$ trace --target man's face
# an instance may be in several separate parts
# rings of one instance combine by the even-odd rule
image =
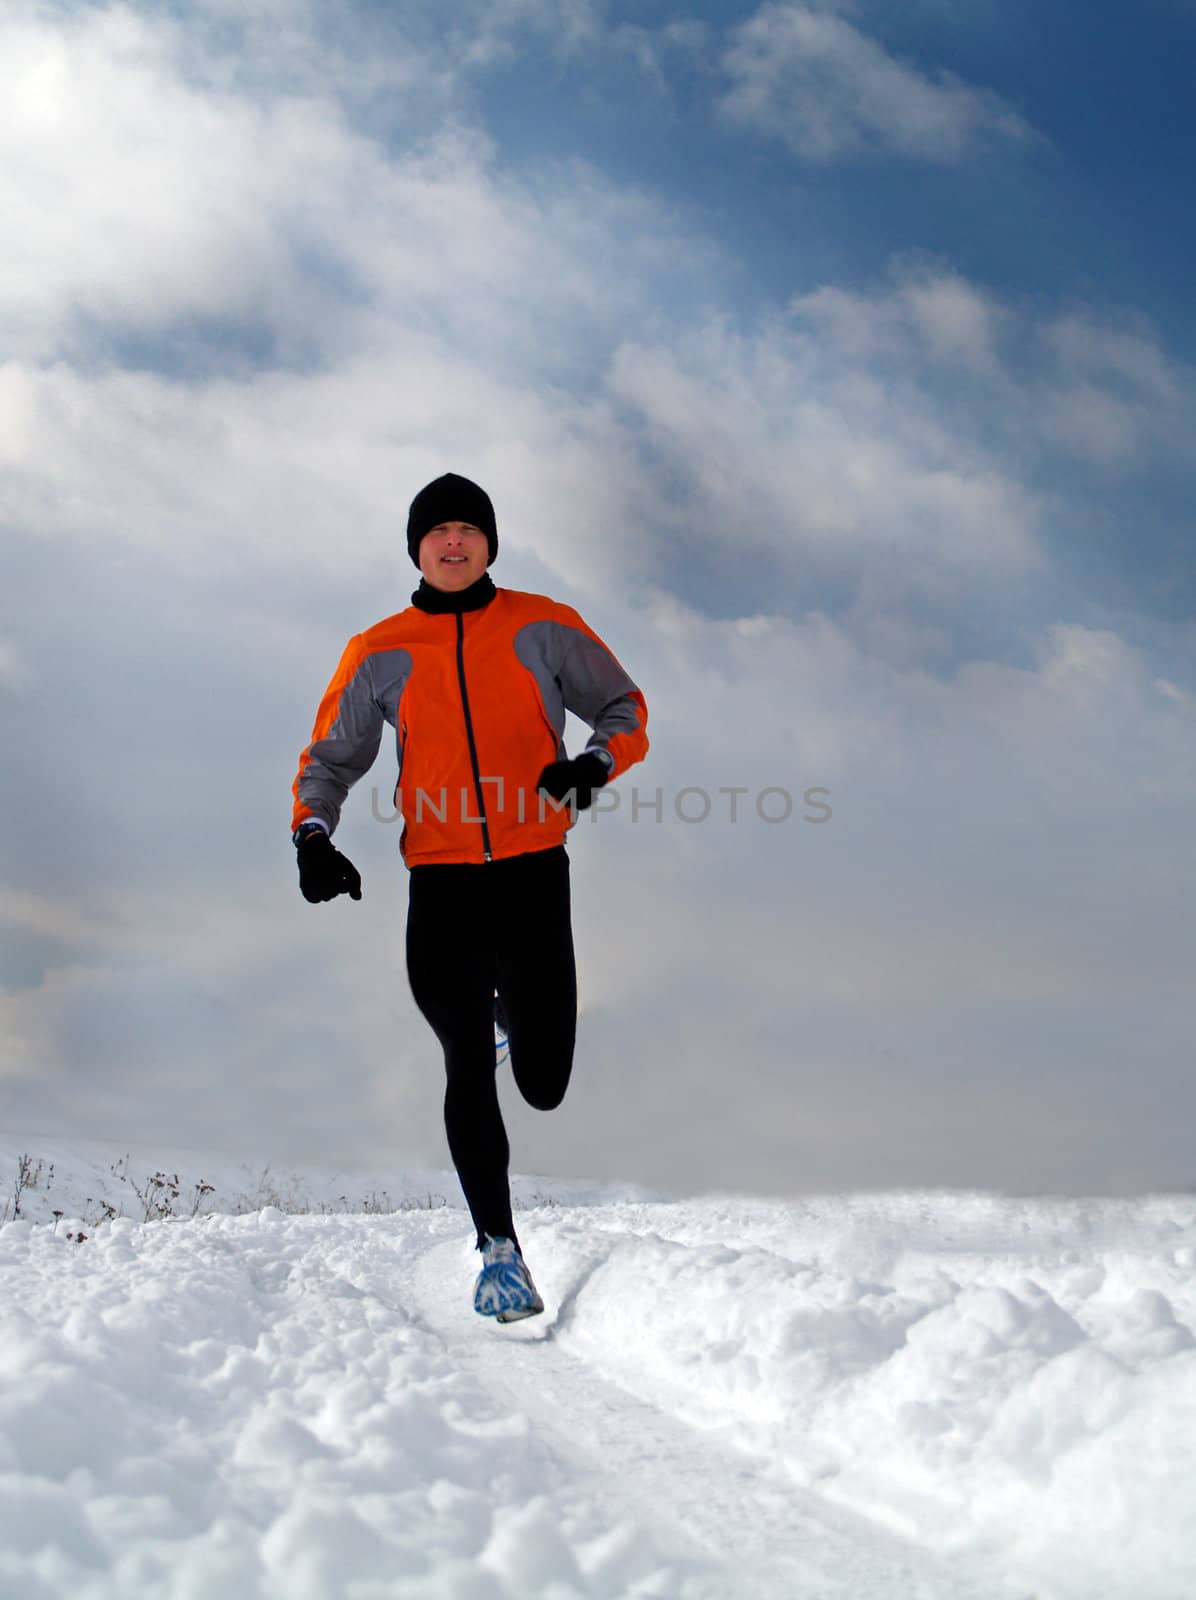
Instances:
[[[420,571],[428,584],[439,590],[453,592],[467,588],[485,573],[489,554],[487,537],[478,527],[467,523],[454,521],[440,524],[423,536],[418,549]]]

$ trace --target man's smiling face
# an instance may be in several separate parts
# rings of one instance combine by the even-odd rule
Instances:
[[[423,536],[419,546],[419,564],[422,575],[431,586],[442,591],[455,592],[468,587],[484,574],[488,564],[489,548],[486,535],[474,525],[458,521],[440,523]]]

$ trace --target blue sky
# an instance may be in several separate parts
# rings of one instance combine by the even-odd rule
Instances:
[[[573,0],[327,8],[301,0],[86,6],[23,0],[0,19],[12,88],[0,118],[7,234],[0,272],[0,521],[7,573],[0,619],[0,734],[14,759],[0,913],[5,931],[0,1086],[20,1127],[215,1144],[282,1157],[443,1156],[436,1047],[413,1009],[399,962],[406,889],[393,831],[355,794],[340,835],[367,880],[363,905],[308,908],[296,894],[287,828],[290,781],[319,696],[348,636],[404,604],[414,579],[401,531],[413,492],[447,468],[484,482],[499,512],[499,582],[568,599],[611,643],[649,697],[653,751],[617,814],[574,837],[583,1012],[577,1090],[552,1120],[509,1108],[523,1166],[692,1187],[938,1184],[1109,1189],[1190,1182],[1191,819],[1196,794],[1191,255],[1191,8],[1158,0],[1133,14],[1052,5],[807,3],[623,8]],[[830,822],[683,821],[671,798],[690,788],[830,789]],[[634,786],[666,796],[662,821],[631,815]],[[389,794],[394,757],[385,747],[370,782]]]
[[[1145,4],[1127,28],[1123,8],[1099,4],[1086,8],[1082,27],[1068,8],[1023,2],[1004,5],[844,6],[888,51],[934,78],[945,72],[999,95],[1033,130],[1023,148],[980,151],[980,159],[947,164],[887,159],[882,151],[814,164],[795,161],[781,140],[729,135],[709,114],[725,80],[717,67],[718,43],[756,10],[752,6],[687,7],[710,31],[700,48],[656,46],[663,76],[654,79],[629,50],[606,49],[597,72],[590,52],[579,50],[545,72],[543,56],[513,60],[476,85],[486,119],[516,158],[542,155],[547,129],[552,150],[583,156],[625,181],[643,183],[703,212],[713,230],[740,241],[744,299],[781,298],[831,277],[866,282],[894,255],[919,250],[946,256],[963,272],[1013,296],[1091,296],[1107,305],[1148,305],[1169,341],[1190,358],[1193,329],[1189,276],[1193,223],[1182,198],[1193,155],[1190,121],[1185,113],[1196,18],[1181,4]],[[610,26],[652,31],[677,15],[669,6],[609,7]]]
[[[1022,136],[977,142],[965,157],[937,160],[892,149],[882,138],[819,160],[801,160],[782,138],[730,126],[712,110],[729,81],[720,59],[755,6],[688,7],[683,16],[703,32],[679,40],[659,37],[679,13],[666,6],[608,7],[606,48],[568,50],[546,69],[543,52],[515,58],[479,78],[475,91],[485,119],[511,160],[541,161],[545,152],[595,163],[620,182],[644,186],[683,210],[728,251],[720,311],[749,319],[829,281],[869,290],[896,260],[938,262],[1017,307],[1080,305],[1133,327],[1147,320],[1174,360],[1191,364],[1196,336],[1190,283],[1196,224],[1184,198],[1194,157],[1192,119],[1187,110],[1196,12],[1168,0],[1143,7],[1129,29],[1121,7],[1087,7],[1081,26],[1066,7],[1035,4],[812,7],[850,20],[902,64],[937,84],[947,75],[997,96],[1024,125]],[[1188,552],[1188,476],[1183,470],[1153,480],[1151,525],[1125,538],[1144,485],[1114,486],[1115,516],[1108,518],[1109,484],[1091,496],[1082,551],[1060,534],[1057,553],[1080,606],[1136,607],[1172,619],[1190,614],[1196,595]],[[701,274],[693,287],[695,302],[710,290]],[[1082,500],[1087,486],[1076,480],[1071,491]]]

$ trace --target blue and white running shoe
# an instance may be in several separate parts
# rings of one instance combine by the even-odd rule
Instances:
[[[483,1252],[483,1267],[475,1285],[474,1304],[477,1314],[495,1317],[498,1322],[507,1323],[539,1314],[545,1309],[516,1244],[508,1238],[487,1236]]]
[[[496,1065],[501,1067],[509,1058],[509,1031],[504,1008],[500,999],[496,993],[494,1000],[494,1006],[493,1010],[495,1035]]]

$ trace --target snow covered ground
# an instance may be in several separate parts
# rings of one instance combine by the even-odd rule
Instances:
[[[549,1311],[505,1330],[473,1316],[468,1298],[476,1261],[452,1174],[255,1173],[216,1157],[122,1151],[0,1139],[0,1258],[0,1595],[27,1599],[254,1600],[580,1600],[1193,1600],[1196,1580],[1196,1198],[1028,1202],[958,1194],[845,1195],[775,1204],[722,1197],[672,1202],[550,1179],[521,1182],[520,1236]]]

